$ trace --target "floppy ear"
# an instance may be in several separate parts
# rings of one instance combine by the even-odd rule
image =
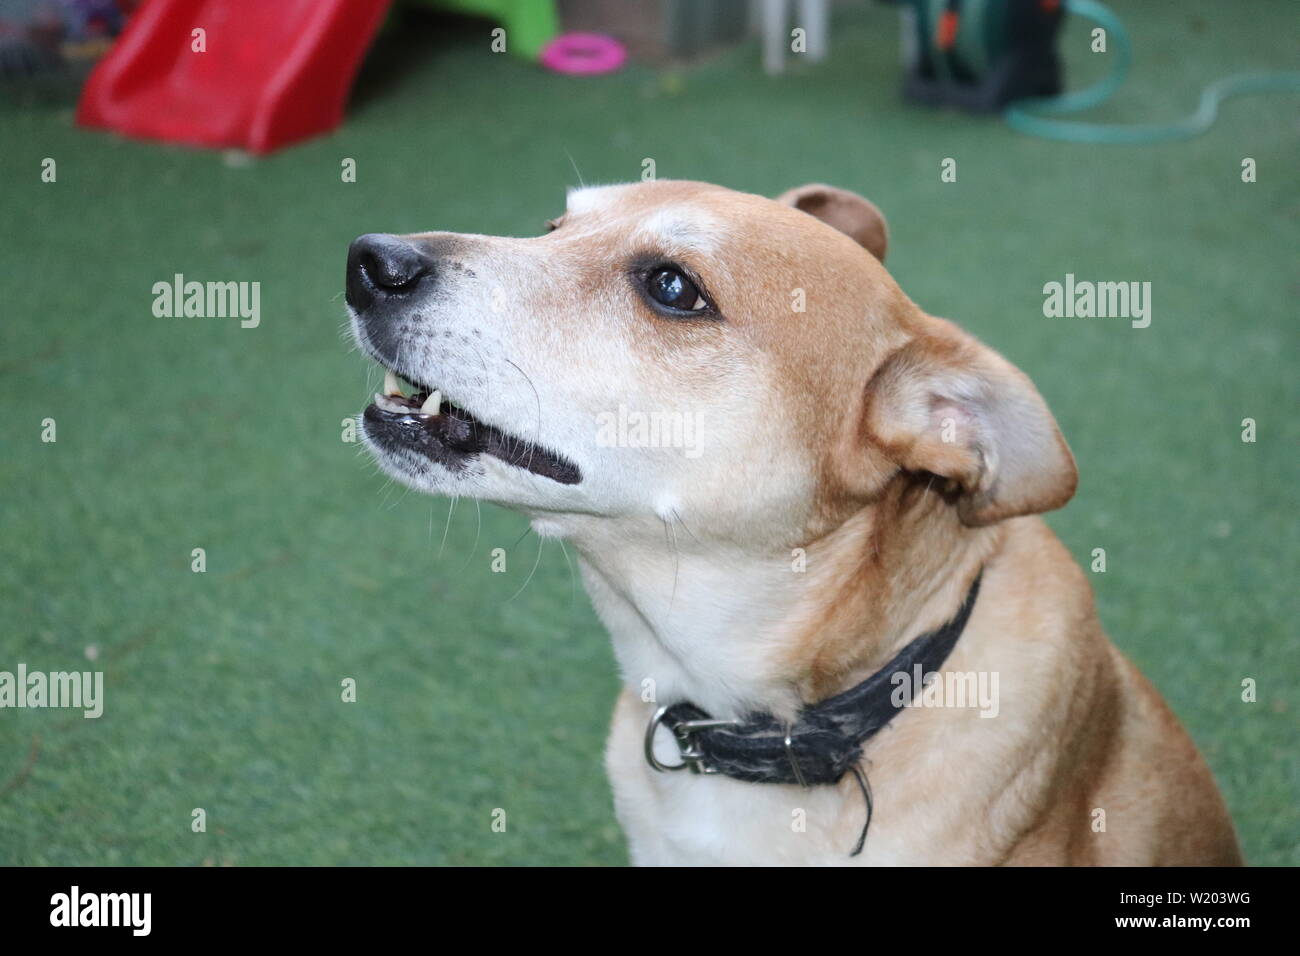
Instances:
[[[1026,376],[1006,360],[944,320],[933,320],[935,329],[909,341],[887,358],[868,384],[864,423],[868,435],[895,463],[908,470],[930,472],[956,483],[958,515],[966,525],[986,525],[1014,516],[1043,512],[1063,506],[1073,495],[1078,481],[1074,459],[1043,399]]]
[[[888,232],[885,218],[878,208],[867,199],[849,191],[822,184],[809,184],[789,190],[777,197],[777,201],[804,211],[849,236],[869,251],[880,261],[884,261],[887,245]]]

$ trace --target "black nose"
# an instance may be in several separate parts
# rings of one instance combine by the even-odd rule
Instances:
[[[433,260],[411,243],[398,237],[384,234],[368,234],[359,237],[351,243],[348,253],[346,283],[346,302],[359,312],[368,309],[377,299],[410,293],[419,285],[421,280],[433,272]]]

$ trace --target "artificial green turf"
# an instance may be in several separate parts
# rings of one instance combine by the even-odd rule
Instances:
[[[1104,546],[1109,570],[1093,577],[1104,624],[1170,700],[1215,768],[1252,863],[1300,864],[1296,599],[1297,298],[1296,99],[1235,100],[1203,139],[1151,148],[1089,148],[1023,139],[995,120],[921,110],[900,104],[895,15],[877,4],[838,12],[831,60],[765,78],[752,45],[690,70],[568,80],[489,52],[486,26],[441,31],[420,19],[387,36],[369,61],[347,122],[338,133],[251,164],[231,164],[221,154],[131,142],[73,128],[68,105],[8,107],[0,120],[0,219],[3,223],[0,669],[103,668],[108,702],[99,721],[65,711],[0,711],[0,862],[62,864],[622,863],[626,858],[601,769],[602,740],[617,681],[606,639],[554,543],[525,588],[539,543],[513,514],[463,501],[448,521],[448,504],[393,488],[341,433],[340,421],[363,405],[376,374],[340,337],[344,248],[359,232],[431,229],[534,235],[561,207],[566,184],[635,179],[650,156],[660,177],[695,178],[768,194],[814,179],[864,191],[891,219],[891,271],[923,308],[958,320],[1026,369],[1046,395],[1077,455],[1083,482],[1072,505],[1049,520],[1081,562]],[[1294,66],[1295,4],[1195,2],[1117,4],[1134,37],[1138,64],[1120,99],[1096,113],[1109,121],[1169,120],[1191,110],[1202,85],[1233,71]],[[1153,282],[1153,326],[1135,331],[1122,320],[1044,319],[1041,287],[1065,276]],[[234,320],[153,318],[151,285],[179,271],[189,278],[262,282],[262,326],[245,331]],[[1072,86],[1106,68],[1076,25],[1063,38]],[[58,160],[58,183],[40,183],[41,158]],[[509,549],[508,572],[490,572],[493,547]],[[958,182],[940,182],[942,158],[958,159]],[[1258,183],[1239,181],[1244,156],[1258,161]],[[357,183],[340,182],[342,158],[357,159]],[[192,548],[207,549],[207,573],[190,572]],[[57,419],[57,443],[39,442],[44,417]],[[1244,417],[1258,420],[1258,442],[1239,440]],[[344,677],[358,681],[358,702],[339,701]],[[1258,703],[1239,700],[1245,677],[1258,680]],[[207,810],[208,833],[190,832],[194,807]],[[508,811],[506,833],[491,830],[495,807]]]

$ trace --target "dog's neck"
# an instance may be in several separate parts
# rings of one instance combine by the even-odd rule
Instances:
[[[796,548],[747,549],[697,539],[687,533],[657,526],[640,532],[586,524],[570,536],[577,546],[587,590],[611,637],[625,684],[641,699],[666,703],[688,699],[715,717],[737,717],[760,710],[791,719],[799,708],[850,687],[878,668],[912,638],[946,621],[960,605],[970,583],[999,540],[997,531],[962,528],[940,498],[910,502],[901,514],[892,499],[851,514],[829,532]]]

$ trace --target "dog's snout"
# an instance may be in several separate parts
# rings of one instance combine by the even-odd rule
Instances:
[[[346,299],[349,305],[360,311],[366,310],[379,299],[411,293],[424,278],[433,274],[434,260],[418,247],[399,237],[383,234],[366,234],[354,240],[349,247],[346,282]]]

